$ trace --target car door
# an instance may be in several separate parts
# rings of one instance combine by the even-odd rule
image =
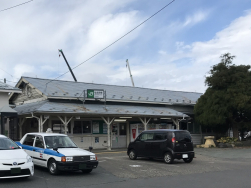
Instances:
[[[146,137],[146,133],[143,133],[137,137],[134,142],[135,146],[135,148],[134,146],[136,152],[138,156],[145,156],[145,152],[146,148],[145,143]]]
[[[151,142],[153,141],[153,137],[154,133],[143,133],[135,140],[136,146],[136,152],[138,156],[149,156],[151,151],[150,152],[151,148]]]
[[[145,137],[146,137],[145,143],[145,147],[144,156],[149,157],[153,157],[155,152],[155,149],[153,144],[154,142],[154,133],[152,132],[148,132],[150,133],[146,133]]]
[[[27,134],[23,142],[22,144],[21,142],[23,150],[25,150],[26,153],[32,157],[33,157],[34,153],[33,148],[34,150],[33,144],[34,146],[35,136],[36,135],[31,134]]]
[[[47,162],[46,155],[44,154],[45,146],[43,137],[39,135],[37,135],[35,139],[35,142],[33,150],[34,154],[33,155],[33,159],[34,163],[40,166],[46,166]]]
[[[152,157],[157,157],[155,158],[164,157],[162,156],[165,149],[166,149],[167,133],[163,132],[156,132],[154,135],[154,140],[152,141],[151,148],[151,153]]]
[[[187,131],[175,131],[175,139],[176,141],[174,150],[176,151],[174,152],[182,152],[193,151],[193,144],[191,136],[189,132]]]

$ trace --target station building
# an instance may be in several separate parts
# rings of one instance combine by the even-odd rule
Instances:
[[[58,80],[44,79],[28,77],[22,77],[15,87],[20,89],[23,93],[12,93],[9,98],[10,103],[15,106],[14,110],[18,113],[19,139],[26,133],[31,132],[45,132],[49,128],[54,132],[68,134],[77,145],[82,148],[87,148],[91,146],[94,148],[107,148],[108,150],[112,148],[124,148],[128,146],[129,142],[134,140],[142,131],[153,129],[181,129],[190,131],[193,137],[194,144],[200,144],[202,136],[200,127],[194,123],[193,109],[196,102],[203,93],[177,91],[163,90],[124,86],[110,85]]]

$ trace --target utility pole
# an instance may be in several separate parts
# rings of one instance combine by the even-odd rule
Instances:
[[[71,73],[73,78],[75,81],[76,83],[77,81],[77,80],[71,68],[68,63],[66,58],[65,57],[63,52],[62,49],[58,51],[61,52],[62,55]]]
[[[134,87],[134,83],[131,72],[128,59],[126,61],[127,65],[126,65],[128,68],[131,80],[132,84],[133,88]]]

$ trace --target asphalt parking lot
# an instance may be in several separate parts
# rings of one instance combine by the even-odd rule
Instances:
[[[190,163],[184,163],[183,160],[175,160],[173,164],[170,165],[166,164],[161,160],[152,160],[144,158],[139,158],[136,160],[129,160],[125,150],[115,150],[111,152],[100,150],[92,151],[98,155],[99,167],[89,174],[84,174],[81,172],[65,172],[57,176],[53,176],[48,173],[47,169],[36,167],[34,176],[27,179],[4,179],[0,180],[0,184],[1,188],[5,188],[9,187],[16,188],[28,187],[45,188],[59,188],[102,187],[129,187],[137,185],[139,187],[165,187],[166,183],[178,187],[198,187],[203,184],[204,188],[208,186],[204,183],[211,180],[216,176],[224,179],[227,173],[228,179],[226,184],[230,187],[234,184],[236,176],[235,174],[240,175],[239,179],[243,178],[242,182],[248,181],[250,179],[244,175],[250,174],[251,160],[251,148],[228,148],[224,149],[212,148],[207,149],[199,148],[195,148],[196,158]],[[188,185],[184,184],[180,179],[184,180],[187,179]],[[194,179],[202,183],[194,185]],[[236,184],[235,186],[240,187],[241,186]],[[215,184],[216,187],[221,185]],[[222,181],[218,181],[218,183],[222,183]],[[233,177],[229,179],[232,175]]]

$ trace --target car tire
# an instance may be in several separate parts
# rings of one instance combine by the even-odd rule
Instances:
[[[88,173],[92,172],[92,169],[85,169],[81,171],[84,173]]]
[[[174,159],[173,158],[172,154],[168,152],[164,154],[164,162],[168,164],[172,164]]]
[[[57,167],[56,161],[54,159],[50,159],[49,163],[48,164],[48,169],[51,175],[55,175],[59,174],[59,171]]]
[[[135,150],[130,150],[129,153],[129,158],[132,160],[136,160],[137,158],[137,154],[136,156]]]
[[[183,159],[185,163],[189,163],[193,161],[193,158],[185,158]]]

